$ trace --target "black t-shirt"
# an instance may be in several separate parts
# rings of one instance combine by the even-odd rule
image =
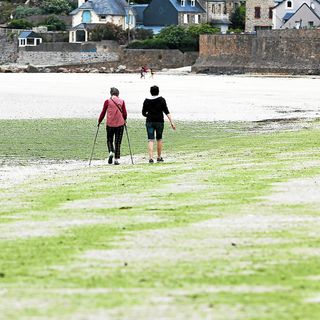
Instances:
[[[143,104],[142,115],[146,117],[146,121],[151,122],[164,122],[164,118],[163,113],[167,115],[168,114],[170,113],[167,106],[166,101],[163,97],[158,97],[154,99],[145,99],[144,103]]]

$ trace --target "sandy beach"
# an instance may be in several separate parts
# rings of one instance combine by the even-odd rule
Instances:
[[[169,108],[176,120],[222,121],[253,121],[269,119],[294,118],[311,118],[318,117],[320,113],[320,101],[319,92],[320,77],[307,77],[301,78],[242,76],[184,75],[172,73],[172,74],[156,73],[153,79],[148,74],[145,79],[140,79],[138,74],[0,74],[0,119],[58,118],[97,118],[104,101],[108,96],[110,87],[114,86],[119,88],[121,97],[125,100],[129,114],[129,118],[141,118],[141,109],[144,99],[149,96],[149,87],[155,84],[160,87],[160,94],[166,98]]]

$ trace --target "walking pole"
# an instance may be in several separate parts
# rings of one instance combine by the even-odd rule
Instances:
[[[91,154],[89,162],[89,166],[91,165],[92,157],[93,157],[94,149],[96,142],[98,134],[100,124],[98,124],[97,129],[95,136],[94,142],[93,145]]]
[[[131,159],[132,165],[134,165],[132,153],[131,148],[130,141],[127,128],[127,125],[126,124],[124,125],[128,141],[128,143]]]

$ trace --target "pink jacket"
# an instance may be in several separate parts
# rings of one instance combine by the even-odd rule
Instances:
[[[106,125],[110,127],[116,127],[123,126],[125,123],[126,118],[127,120],[127,113],[124,100],[123,100],[116,96],[112,96],[109,100],[108,98],[104,103],[104,105],[98,120],[99,124],[102,122],[107,112],[107,118]],[[119,109],[120,108],[122,110],[122,114]],[[117,104],[120,107],[118,109]]]

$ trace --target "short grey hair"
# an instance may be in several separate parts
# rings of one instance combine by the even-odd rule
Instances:
[[[113,87],[110,89],[110,95],[112,96],[116,95],[114,96],[119,96],[119,90],[117,88]]]

